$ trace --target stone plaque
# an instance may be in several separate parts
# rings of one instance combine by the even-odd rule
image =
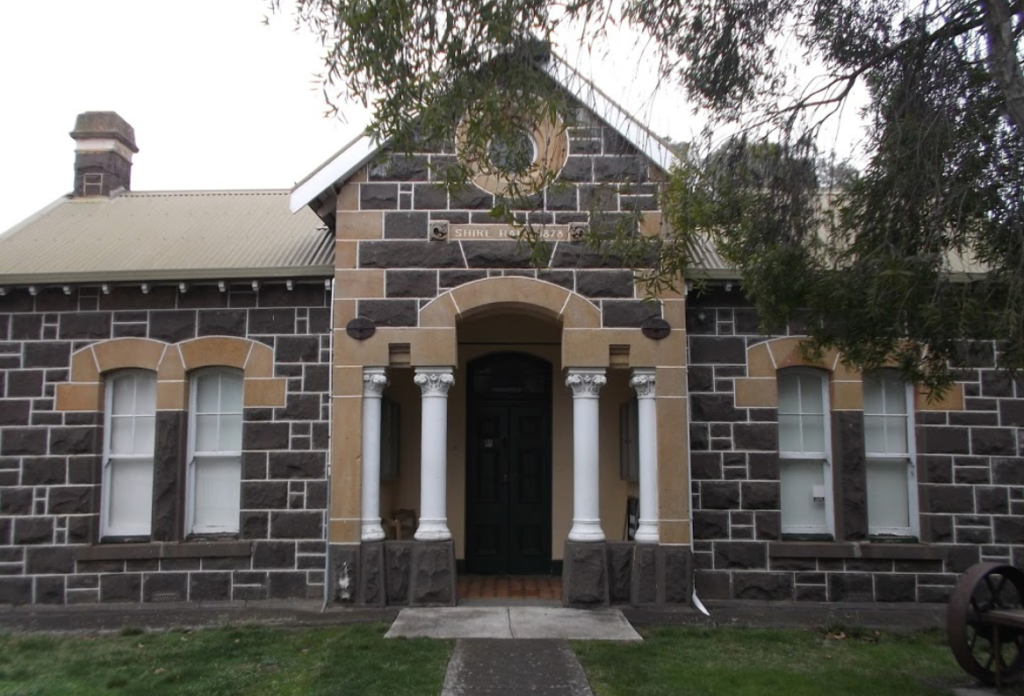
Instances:
[[[450,224],[448,232],[447,241],[514,241],[524,234],[524,229],[515,226],[504,224]],[[551,242],[566,241],[576,241],[571,235],[570,225],[535,225],[531,228],[540,240]]]

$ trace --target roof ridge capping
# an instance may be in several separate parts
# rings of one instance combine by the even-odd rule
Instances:
[[[537,69],[549,77],[651,161],[656,166],[666,172],[677,163],[677,156],[667,140],[657,135],[626,109],[613,100],[592,81],[573,68],[547,45],[536,56]],[[379,142],[365,132],[345,145],[316,169],[305,177],[292,188],[290,195],[290,208],[293,213],[308,205],[336,183],[347,180],[385,148],[389,141]]]

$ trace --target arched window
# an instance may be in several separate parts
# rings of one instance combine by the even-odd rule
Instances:
[[[782,517],[781,530],[783,534],[816,535],[833,534],[830,427],[827,382],[825,374],[811,370],[787,369],[778,374],[778,414]]]
[[[191,535],[237,533],[239,529],[243,398],[243,373],[237,369],[210,368],[195,372],[191,378],[189,421],[188,482],[187,503],[187,532]]]
[[[894,370],[881,370],[864,376],[864,419],[869,535],[917,536],[917,504],[914,453],[912,395],[909,385]]]
[[[103,479],[101,509],[101,537],[137,537],[151,535],[153,486],[156,389],[156,373],[143,370],[123,370],[111,374],[106,378],[105,393]]]

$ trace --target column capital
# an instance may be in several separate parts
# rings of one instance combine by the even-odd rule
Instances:
[[[450,388],[454,383],[453,370],[449,367],[432,367],[428,368],[416,368],[414,379],[414,383],[420,387],[422,396],[439,396],[446,397]]]
[[[572,389],[574,398],[596,398],[601,388],[606,384],[607,380],[603,369],[589,369],[569,368],[565,383]]]
[[[385,368],[364,368],[363,373],[363,396],[371,398],[381,398],[384,390],[388,384],[388,380]]]
[[[629,383],[636,392],[638,399],[653,398],[656,396],[656,385],[655,370],[647,368],[639,368],[633,370]]]

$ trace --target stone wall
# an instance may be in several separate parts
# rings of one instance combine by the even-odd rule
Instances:
[[[834,499],[836,536],[834,541],[797,541],[783,538],[780,532],[780,495],[776,408],[737,408],[737,385],[749,376],[748,348],[771,338],[759,335],[757,314],[746,305],[738,288],[728,293],[719,286],[702,295],[690,294],[687,311],[689,357],[690,427],[695,579],[701,598],[724,598],[829,601],[945,601],[958,574],[980,560],[1024,565],[1024,458],[1020,457],[1019,427],[1024,424],[1024,382],[1015,382],[995,371],[995,344],[980,344],[960,372],[953,399],[931,404],[919,397],[915,414],[920,535],[919,543],[898,543],[869,538],[867,531],[864,473],[863,412],[854,408],[832,413]],[[800,335],[801,327],[791,326],[787,335]]]
[[[44,288],[35,295],[18,288],[0,300],[0,604],[49,604],[122,601],[233,600],[322,596],[325,559],[324,518],[327,505],[326,463],[329,444],[330,294],[320,279],[286,289],[284,283],[266,282],[255,292],[250,284],[232,284],[223,293],[215,286],[195,286],[182,293],[176,286],[114,287],[107,295],[98,287]],[[185,346],[198,337],[235,337],[269,346],[274,357],[263,383],[281,388],[273,399],[249,385],[250,366],[246,367],[240,533],[237,538],[193,540],[185,538],[183,504],[186,412],[180,398],[167,410],[158,400],[153,537],[140,543],[99,543],[99,520],[103,416],[101,398],[84,407],[77,397],[90,391],[88,385],[70,385],[77,351],[119,338],[151,339],[147,345]]]

